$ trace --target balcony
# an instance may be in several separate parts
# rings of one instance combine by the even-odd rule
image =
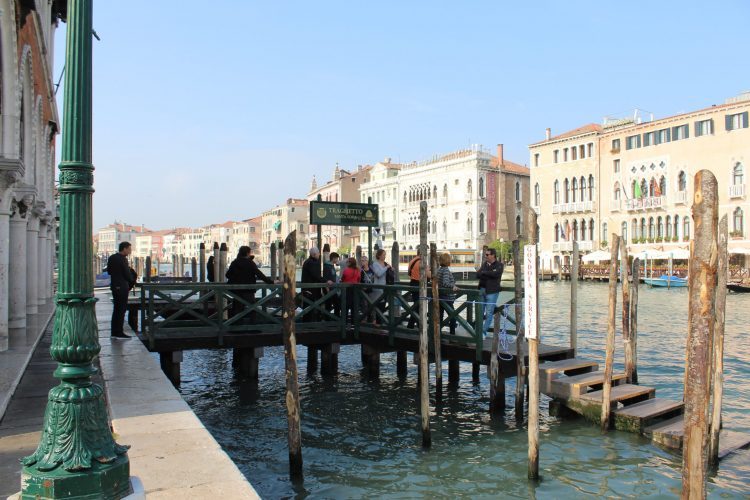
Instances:
[[[619,199],[612,199],[614,200],[610,200],[610,211],[620,211],[621,209],[621,200]]]
[[[682,191],[677,191],[675,198],[675,203],[680,204],[686,204],[687,202],[687,191],[685,190],[680,190]]]
[[[729,186],[729,198],[745,198],[745,184],[737,184]]]
[[[665,196],[658,196],[656,197],[648,197],[644,198],[630,199],[626,200],[626,210],[633,211],[655,209],[662,208],[665,204]]]
[[[533,206],[532,208],[539,217],[541,215],[541,211],[540,206],[536,205],[538,206]]]
[[[473,233],[470,231],[465,231],[464,234],[464,240],[469,240],[473,239]]]
[[[563,241],[559,242],[553,243],[553,252],[572,252],[573,248],[573,241]],[[579,251],[591,251],[593,248],[593,241],[578,241],[578,245]]]
[[[562,203],[553,205],[553,213],[564,213],[585,212],[594,210],[594,205],[592,201],[580,201],[578,202]]]

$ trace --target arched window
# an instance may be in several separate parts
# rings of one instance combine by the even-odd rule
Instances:
[[[515,184],[515,200],[516,202],[520,202],[522,201],[521,194],[520,183],[517,181]]]
[[[472,196],[472,181],[470,178],[467,183],[467,194],[470,199]]]
[[[442,226],[443,233],[444,237],[447,237],[447,221],[444,219]]]
[[[649,195],[648,188],[648,184],[646,180],[644,179],[642,179],[641,184],[641,192],[643,197],[647,196]]]
[[[679,216],[675,215],[677,216],[674,216],[674,237],[677,238],[679,237],[678,231],[679,229]]]
[[[587,227],[585,219],[582,219],[581,222],[580,239],[583,241],[587,240],[586,239],[586,231]]]
[[[686,175],[684,171],[680,171],[678,175],[678,191],[682,192],[687,190],[686,189],[686,185],[687,181],[686,179]]]
[[[592,217],[589,221],[589,240],[592,241],[594,240],[594,237],[595,223],[593,218]]]
[[[683,240],[687,241],[690,237],[690,226],[689,217],[685,216],[684,218],[683,216]]]
[[[407,197],[407,193],[405,192],[404,191],[403,200],[404,204],[406,204],[408,199]]]
[[[484,213],[480,213],[479,218],[479,233],[484,235],[485,231],[485,217]]]
[[[667,241],[671,240],[672,236],[671,234],[672,232],[671,216],[667,215],[665,221],[665,235],[666,241]]]
[[[637,181],[635,180],[632,181],[631,190],[631,198],[633,199],[637,198]]]
[[[433,234],[436,234],[437,232],[437,222],[435,221],[433,221],[432,226],[432,230]]]
[[[628,242],[628,233],[627,222],[622,222],[621,227],[621,236],[624,243],[625,244],[629,243]]]
[[[734,166],[732,174],[732,185],[739,185],[743,184],[744,180],[744,168],[742,164],[738,162]]]
[[[571,202],[576,202],[578,186],[578,182],[577,178],[573,178],[572,183],[572,197]]]
[[[738,206],[733,213],[733,227],[734,231],[733,232],[735,236],[744,236],[743,214],[743,210]]]
[[[438,189],[436,185],[434,185],[433,190],[433,197],[436,201],[438,197]]]
[[[515,221],[516,236],[519,237],[520,237],[521,233],[521,219],[520,215],[517,215]]]
[[[560,202],[559,184],[559,180],[555,180],[554,185],[554,204],[559,204]]]
[[[603,223],[602,226],[602,236],[600,241],[606,242],[607,240],[608,242],[608,233],[607,231],[608,227],[607,223]]]
[[[582,176],[580,179],[580,201],[584,201],[586,192],[586,181],[585,177]]]
[[[648,223],[648,238],[653,240],[654,236],[654,218],[650,216]]]
[[[569,201],[569,191],[570,191],[569,187],[569,182],[567,178],[566,178],[564,182],[564,203],[568,203]]]
[[[443,192],[443,196],[444,200],[447,200],[448,196],[448,191],[447,184],[444,184]]]
[[[640,225],[640,237],[643,241],[646,237],[646,231],[647,227],[646,224],[646,220],[645,218],[641,218]]]
[[[590,174],[588,180],[589,201],[593,201],[594,195],[594,178],[592,174]]]
[[[652,197],[656,196],[657,187],[657,183],[655,179],[655,178],[652,177],[649,183],[649,196]]]
[[[661,196],[665,196],[666,194],[667,185],[666,184],[666,180],[665,176],[661,176],[659,183],[659,195]]]
[[[484,177],[480,176],[478,184],[478,191],[480,199],[485,197],[485,194]]]
[[[573,221],[572,233],[572,237],[571,239],[576,242],[579,238],[579,225],[577,220]]]
[[[631,231],[632,237],[634,241],[639,238],[638,227],[638,220],[634,218],[631,223]]]
[[[619,182],[617,182],[615,183],[614,192],[614,198],[615,200],[619,200],[620,198],[620,186]]]
[[[473,223],[471,218],[470,216],[467,220],[467,223],[466,228],[467,232],[472,232],[473,227]]]
[[[534,206],[540,206],[540,187],[538,183],[535,184],[534,193]]]
[[[558,223],[555,223],[554,230],[554,240],[555,242],[559,242],[560,231],[560,227]]]
[[[659,238],[663,238],[664,234],[663,220],[661,216],[657,216],[657,237]]]

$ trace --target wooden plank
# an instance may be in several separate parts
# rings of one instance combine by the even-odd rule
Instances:
[[[682,445],[682,441],[684,430],[684,416],[681,415],[645,428],[643,432],[647,437],[651,437],[654,443],[663,446],[674,449],[680,449]]]
[[[556,378],[551,381],[551,390],[547,395],[552,397],[566,399],[571,397],[576,398],[588,392],[592,387],[603,385],[604,377],[604,373],[599,371],[572,376],[563,376]],[[625,378],[625,373],[618,373],[613,375],[612,379],[613,385],[617,385],[623,382]]]
[[[684,403],[680,401],[676,401],[660,398],[654,398],[619,409],[613,412],[615,419],[615,428],[619,430],[640,433],[648,426],[652,424],[654,420],[681,415],[684,407]]]
[[[721,459],[736,451],[750,446],[750,435],[746,433],[742,433],[734,431],[722,430],[719,436],[719,447],[718,458]]]
[[[546,376],[576,371],[589,372],[598,369],[598,363],[594,361],[586,360],[579,358],[573,358],[551,362],[545,362],[539,366],[539,372],[541,376]]]
[[[622,384],[611,388],[609,401],[612,403],[621,403],[625,404],[632,403],[643,400],[653,398],[655,393],[655,388],[644,386],[638,386],[630,384]],[[582,395],[579,399],[584,402],[598,403],[602,403],[603,390],[598,390]]]

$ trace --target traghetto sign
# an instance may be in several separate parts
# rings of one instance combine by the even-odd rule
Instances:
[[[379,226],[378,208],[378,204],[347,203],[316,201],[310,201],[310,224],[317,225],[375,227]]]
[[[536,245],[529,244],[524,247],[524,275],[525,311],[526,326],[525,333],[527,339],[537,339],[537,334],[538,328],[537,321],[538,315],[537,292],[537,250]]]

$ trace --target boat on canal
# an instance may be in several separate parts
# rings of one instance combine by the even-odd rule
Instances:
[[[728,283],[727,286],[728,290],[737,293],[750,293],[750,285],[739,283]]]
[[[657,278],[652,277],[648,278],[644,278],[643,282],[650,286],[655,287],[665,287],[669,288],[674,287],[687,287],[687,278],[683,278],[664,274]]]

